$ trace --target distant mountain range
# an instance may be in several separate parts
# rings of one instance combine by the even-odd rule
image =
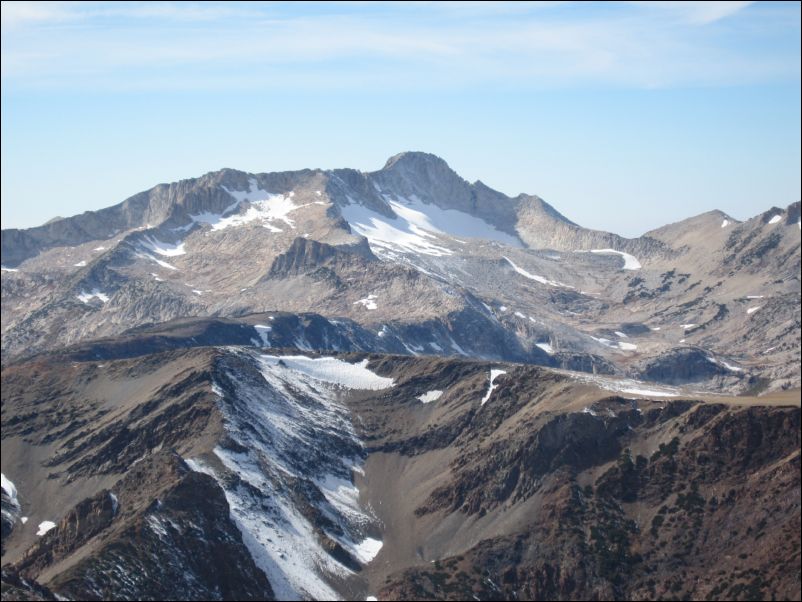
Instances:
[[[348,169],[249,174],[227,169],[142,192],[114,206],[26,230],[2,230],[3,359],[8,359],[100,337],[114,337],[133,327],[197,317],[254,322],[246,316],[268,312],[320,315],[281,343],[319,348],[494,358],[621,375],[732,392],[757,391],[799,386],[800,302],[800,204],[772,209],[743,223],[715,210],[632,239],[580,227],[535,195],[510,198],[478,182],[470,185],[433,154],[409,152],[393,156],[378,172],[366,173]],[[272,344],[269,332],[252,330],[247,338],[267,347]]]

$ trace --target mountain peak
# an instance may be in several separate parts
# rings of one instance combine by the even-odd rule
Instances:
[[[436,155],[420,151],[404,151],[389,158],[382,169],[382,171],[396,169],[416,169],[436,167],[437,168],[451,170],[446,161]]]

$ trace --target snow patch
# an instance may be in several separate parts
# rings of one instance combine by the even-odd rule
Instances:
[[[80,301],[86,304],[90,302],[92,298],[96,298],[100,300],[104,304],[109,301],[109,297],[105,294],[101,292],[95,287],[90,294],[83,290],[82,290],[80,294],[76,296]]]
[[[729,224],[730,223],[728,219],[725,219],[722,221],[721,228],[726,228]]]
[[[778,214],[776,215],[774,215],[768,222],[768,224],[774,224],[779,222],[780,220],[781,222],[782,216]]]
[[[350,548],[353,554],[362,564],[366,564],[372,561],[379,552],[383,545],[383,541],[368,537],[361,542]]]
[[[755,306],[747,309],[747,314],[750,315],[759,310],[763,306]]]
[[[56,523],[49,521],[42,521],[38,526],[38,530],[36,534],[38,536],[42,536],[52,529],[56,527]]]
[[[619,392],[625,393],[648,396],[659,397],[677,397],[679,394],[654,389],[642,388],[622,388]]]
[[[4,272],[18,272],[19,270],[20,269],[12,268],[8,268],[4,266],[0,266],[0,270]]]
[[[623,338],[629,338],[625,333],[618,331],[614,331],[614,332],[618,337]]]
[[[367,298],[361,299],[352,304],[360,304],[364,306],[367,310],[373,310],[377,309],[377,305],[375,301],[377,298],[377,296],[373,294],[369,294]]]
[[[637,349],[637,345],[631,343],[627,343],[622,341],[613,341],[609,339],[602,337],[595,337],[589,334],[590,338],[607,347],[612,348],[629,351]]]
[[[552,346],[548,343],[536,343],[536,346],[541,349],[547,353],[551,355],[555,353],[555,352]]]
[[[74,263],[74,267],[85,267],[87,264],[88,263],[84,260],[83,260],[79,262],[75,264]]]
[[[420,400],[423,404],[428,403],[438,400],[442,396],[443,392],[442,390],[433,390],[417,397],[416,399]]]

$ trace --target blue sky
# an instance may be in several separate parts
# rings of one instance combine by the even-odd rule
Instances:
[[[437,153],[468,181],[480,180],[508,194],[537,193],[576,223],[629,236],[718,207],[739,219],[800,200],[800,3],[557,2],[289,3],[2,3],[2,227],[31,227],[48,219],[112,205],[144,189],[226,167],[256,172],[319,167],[380,168],[388,157],[405,149]]]

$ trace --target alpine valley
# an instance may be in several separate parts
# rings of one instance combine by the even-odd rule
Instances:
[[[800,413],[801,285],[800,202],[766,211],[743,222],[715,210],[630,238],[580,227],[535,195],[506,196],[479,182],[467,183],[436,155],[406,151],[373,173],[344,169],[250,174],[230,169],[155,187],[102,210],[2,232],[2,596],[4,600],[251,600],[800,599]]]

